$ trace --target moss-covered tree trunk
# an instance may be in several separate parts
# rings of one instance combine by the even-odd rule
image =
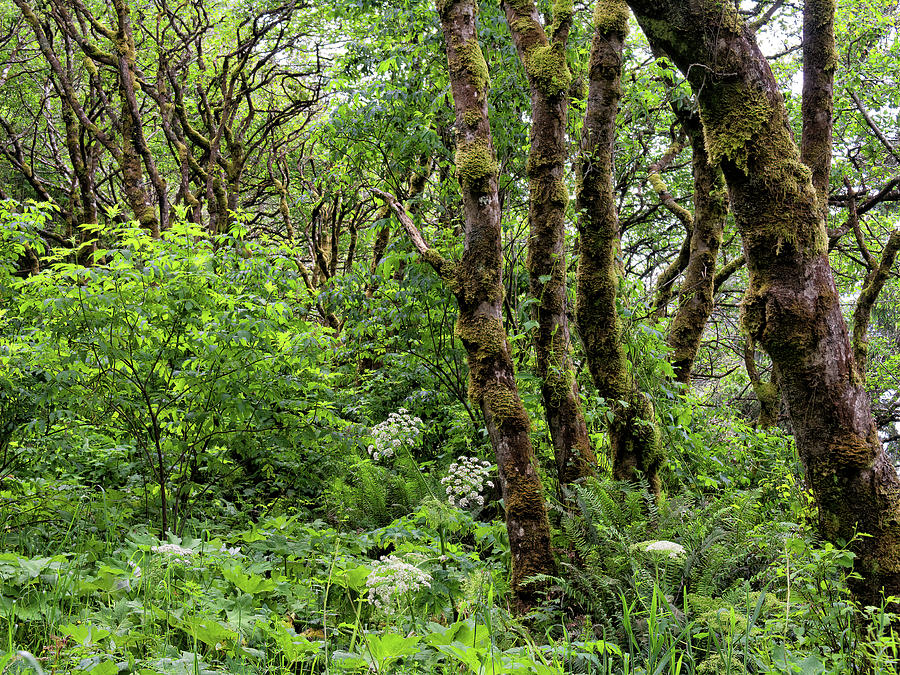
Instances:
[[[743,304],[743,322],[748,333],[771,357],[777,372],[807,478],[817,501],[822,535],[831,542],[847,542],[859,532],[870,536],[854,539],[855,567],[861,578],[851,583],[857,600],[876,605],[882,595],[900,595],[900,481],[877,436],[866,391],[855,369],[849,337],[829,263],[827,231],[809,167],[803,164],[791,133],[784,102],[767,62],[733,5],[716,0],[628,0],[653,48],[669,55],[697,91],[709,155],[712,161],[721,163],[729,189],[732,209],[743,240],[751,282]]]
[[[527,169],[530,186],[528,259],[531,296],[535,299],[534,314],[539,326],[534,340],[538,375],[541,379],[542,401],[553,446],[559,481],[562,486],[595,473],[596,463],[581,406],[579,391],[570,355],[571,347],[567,313],[565,227],[565,217],[568,195],[565,179],[565,165],[567,158],[566,130],[569,88],[571,75],[566,64],[566,45],[573,14],[571,0],[554,4],[553,22],[546,33],[533,0],[506,0],[503,4],[510,30],[530,84],[532,121]]]
[[[392,207],[422,257],[432,265],[454,293],[459,309],[456,331],[467,352],[470,401],[481,408],[497,462],[512,556],[512,584],[520,610],[533,604],[534,587],[523,582],[532,575],[553,573],[555,564],[550,548],[550,532],[546,504],[530,438],[530,421],[519,396],[509,347],[502,321],[503,284],[500,209],[497,183],[498,171],[489,124],[487,96],[489,84],[488,69],[477,40],[475,0],[438,0],[437,7],[443,31],[456,117],[456,168],[462,194],[465,230],[463,255],[458,264],[444,259],[428,248],[409,215],[388,194],[379,193]]]
[[[706,150],[700,120],[694,115],[682,115],[682,124],[691,139],[694,189],[694,210],[689,259],[679,293],[678,308],[669,328],[668,342],[673,351],[671,359],[677,381],[686,385],[690,383],[691,370],[701,342],[703,332],[714,305],[714,286],[716,262],[723,235],[727,209],[727,194],[721,170],[710,163]]]
[[[801,109],[802,115],[801,160],[812,170],[812,183],[819,197],[822,216],[827,216],[832,145],[833,80],[837,59],[834,30],[835,0],[805,0],[803,12],[803,85]]]
[[[639,473],[646,478],[654,492],[659,492],[658,470],[661,458],[658,432],[651,400],[638,390],[630,375],[622,341],[620,321],[616,308],[618,282],[619,223],[614,199],[612,178],[616,115],[621,94],[621,72],[624,41],[627,29],[628,8],[624,0],[598,0],[594,17],[595,27],[589,70],[589,89],[577,169],[579,186],[576,205],[580,243],[576,295],[578,329],[583,342],[588,366],[599,393],[611,407],[614,419],[608,424],[614,477],[621,480],[635,480]]]

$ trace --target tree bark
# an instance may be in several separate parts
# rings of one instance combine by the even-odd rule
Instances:
[[[530,85],[532,119],[527,173],[530,186],[528,255],[527,263],[530,279],[530,294],[535,299],[534,314],[538,326],[534,341],[538,374],[541,379],[542,401],[554,451],[559,483],[565,485],[595,473],[596,457],[592,449],[580,401],[579,389],[570,355],[571,345],[567,314],[565,228],[565,214],[569,196],[564,176],[567,157],[566,128],[571,75],[566,64],[566,45],[573,14],[571,1],[554,4],[553,24],[545,32],[533,0],[503,3],[509,27]]]
[[[706,323],[713,310],[715,270],[719,249],[722,242],[728,206],[724,180],[720,168],[711,164],[705,146],[700,120],[693,115],[684,117],[682,123],[689,135],[693,152],[692,163],[694,186],[694,210],[689,259],[679,293],[678,308],[669,328],[668,342],[673,351],[671,357],[676,381],[689,386],[691,370],[699,348]]]
[[[801,161],[809,167],[812,173],[812,182],[818,196],[823,217],[827,217],[831,160],[832,155],[833,95],[834,70],[837,62],[834,29],[835,0],[805,0],[803,12],[803,84],[801,110],[802,120]]]
[[[658,470],[662,458],[654,411],[650,399],[637,389],[629,371],[621,336],[621,327],[616,305],[618,283],[619,223],[614,199],[612,178],[616,115],[621,94],[622,55],[627,28],[628,8],[623,0],[598,0],[594,18],[595,26],[589,70],[589,89],[577,169],[579,187],[576,206],[580,244],[576,294],[577,321],[591,375],[601,397],[605,399],[613,414],[609,427],[613,476],[620,480],[636,480],[641,473],[656,494],[660,488]]]
[[[535,462],[530,436],[530,420],[519,396],[509,346],[502,323],[502,248],[497,178],[499,168],[495,156],[488,117],[489,72],[476,36],[476,0],[438,0],[437,6],[444,37],[455,110],[457,135],[455,163],[462,194],[465,228],[463,257],[457,264],[444,259],[428,248],[407,212],[388,194],[379,193],[391,206],[421,256],[431,264],[455,295],[460,310],[455,331],[466,349],[469,372],[469,399],[481,408],[498,466],[512,559],[512,585],[520,611],[534,604],[535,585],[524,583],[533,575],[554,573],[555,563],[550,548],[550,531],[544,494]]]
[[[777,371],[806,476],[817,501],[821,532],[828,541],[850,544],[856,554],[855,567],[861,578],[850,583],[856,598],[866,604],[879,604],[881,593],[900,596],[900,481],[877,436],[866,391],[855,369],[850,342],[828,260],[828,237],[810,169],[802,163],[791,132],[783,99],[766,60],[733,5],[712,0],[628,0],[653,48],[666,53],[687,77],[698,97],[710,161],[721,162],[748,263],[750,283],[743,305],[743,323],[749,335],[770,355]]]

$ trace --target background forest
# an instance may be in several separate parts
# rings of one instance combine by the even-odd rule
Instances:
[[[890,0],[632,2],[543,0],[312,3],[304,0],[0,0],[0,674],[13,673],[672,673],[895,673],[900,661],[900,489],[900,301],[900,214],[900,9]],[[795,298],[811,298],[812,313],[779,314]],[[765,86],[740,88],[755,72]]]

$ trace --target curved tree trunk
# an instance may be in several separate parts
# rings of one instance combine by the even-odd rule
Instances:
[[[508,23],[521,61],[525,68],[531,91],[531,143],[527,167],[530,190],[528,257],[531,296],[535,299],[534,314],[538,324],[535,347],[538,374],[541,379],[542,400],[554,450],[559,482],[564,485],[595,473],[596,457],[591,446],[581,406],[578,386],[570,356],[571,346],[567,314],[565,230],[565,215],[568,198],[565,176],[568,91],[571,75],[566,64],[565,49],[573,12],[571,2],[554,4],[553,24],[549,28],[549,38],[539,20],[539,14],[532,0],[503,3]]]
[[[661,460],[659,436],[652,404],[644,394],[637,390],[629,372],[621,336],[620,320],[616,308],[618,279],[619,225],[613,191],[612,173],[616,115],[621,94],[620,81],[624,40],[627,29],[628,8],[624,0],[598,0],[595,16],[595,28],[590,61],[588,98],[582,134],[581,151],[577,166],[579,186],[576,206],[580,239],[580,252],[577,276],[577,321],[592,378],[600,394],[611,407],[614,419],[608,424],[614,477],[619,480],[635,480],[639,473],[646,478],[655,494],[660,490],[658,471]]]
[[[530,436],[530,420],[519,397],[509,346],[502,323],[502,249],[496,161],[488,118],[487,94],[489,83],[488,69],[477,40],[475,0],[438,0],[437,7],[443,31],[456,117],[456,167],[462,194],[465,228],[464,251],[458,264],[444,259],[429,248],[406,212],[389,194],[377,193],[391,205],[421,256],[432,265],[457,298],[459,310],[456,332],[468,354],[470,400],[481,408],[498,466],[512,560],[512,584],[519,610],[533,605],[535,587],[524,582],[534,574],[550,574],[556,570],[550,547],[550,530],[543,490],[536,466]]]
[[[693,152],[692,162],[694,186],[694,210],[689,259],[684,278],[680,288],[678,308],[669,328],[668,341],[673,350],[671,358],[676,380],[686,385],[690,383],[691,370],[701,342],[703,332],[714,305],[714,290],[715,268],[720,246],[722,242],[728,206],[727,195],[721,170],[709,162],[699,118],[693,115],[682,119],[682,123],[689,135]]]
[[[770,355],[776,368],[801,457],[818,506],[822,535],[831,542],[852,542],[859,579],[851,582],[856,599],[867,604],[878,604],[882,595],[900,595],[900,481],[878,438],[864,386],[855,369],[850,342],[828,260],[828,238],[811,172],[802,162],[791,132],[784,103],[769,66],[733,5],[715,0],[628,0],[653,48],[669,55],[697,91],[710,161],[721,162],[748,263],[750,283],[743,305],[743,321],[748,334]],[[854,539],[858,532],[871,536]]]

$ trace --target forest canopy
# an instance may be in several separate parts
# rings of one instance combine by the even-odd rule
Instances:
[[[0,673],[852,673],[896,673],[900,640],[900,287],[900,172],[900,10],[889,0],[555,0],[315,3],[310,0],[0,0],[0,590]]]

